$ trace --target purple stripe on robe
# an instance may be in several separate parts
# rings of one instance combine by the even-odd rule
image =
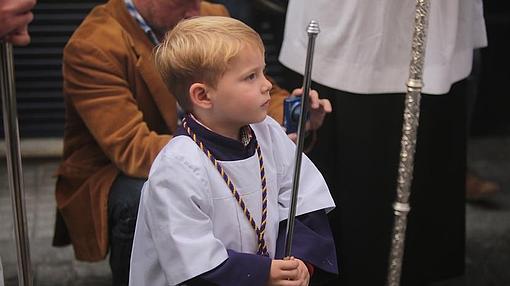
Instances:
[[[315,269],[312,279],[312,283],[321,283],[334,277],[338,272],[335,247],[327,216],[324,210],[320,210],[299,216],[296,219],[295,231],[292,248],[292,255],[313,265]],[[212,270],[188,281],[183,284],[194,286],[217,285],[231,286],[238,285],[255,286],[266,285],[268,280],[271,262],[270,258],[253,254],[241,253],[228,249],[229,258],[219,266]],[[286,221],[280,222],[279,236],[277,241],[276,258],[281,259],[284,253],[284,249],[286,225]]]
[[[334,242],[327,215],[324,210],[319,210],[299,216],[295,220],[294,234],[291,251],[291,255],[313,265],[315,269],[311,282],[316,283],[321,283],[335,277],[338,273],[338,267]],[[280,222],[278,241],[275,258],[280,259],[284,256],[285,248],[285,236],[287,220]]]
[[[251,286],[255,286],[266,285],[269,278],[269,274],[271,265],[271,258],[258,255],[238,252],[228,249],[229,258],[219,266],[212,270],[183,283],[186,285],[193,286],[207,286],[211,285],[232,286],[236,285]]]

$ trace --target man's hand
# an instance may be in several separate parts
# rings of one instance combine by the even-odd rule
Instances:
[[[268,286],[307,286],[309,282],[309,274],[305,264],[301,260],[293,258],[282,260],[272,260],[268,284]]]
[[[326,114],[332,112],[332,107],[330,101],[327,99],[320,99],[317,91],[311,89],[309,94],[310,102],[310,117],[307,123],[307,130],[316,130],[321,127],[324,120]],[[291,96],[299,96],[303,94],[303,88],[293,89]]]
[[[28,33],[28,25],[33,19],[33,15],[30,10],[32,9],[36,2],[35,0],[0,0],[0,40],[9,42],[15,45],[27,45],[30,41],[30,37]]]
[[[309,94],[310,102],[310,119],[306,122],[305,131],[313,131],[319,129],[322,125],[326,114],[332,112],[332,107],[330,101],[327,99],[320,99],[317,91],[311,89]],[[291,96],[301,96],[303,93],[303,88],[293,89]],[[297,138],[297,133],[291,133],[287,135],[292,141],[296,142]]]

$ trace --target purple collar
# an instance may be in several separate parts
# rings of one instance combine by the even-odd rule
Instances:
[[[186,115],[186,119],[190,128],[191,128],[198,138],[210,151],[218,161],[233,161],[247,159],[255,154],[257,143],[253,130],[249,127],[253,136],[247,145],[245,146],[240,141],[229,138],[216,133],[206,128],[193,119],[192,116]],[[179,126],[173,136],[188,136],[188,135],[182,126]]]

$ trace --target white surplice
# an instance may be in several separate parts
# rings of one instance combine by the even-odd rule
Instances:
[[[321,31],[316,40],[312,80],[334,89],[361,94],[401,93],[406,91],[405,83],[408,79],[416,1],[386,0],[344,0],[340,1],[322,0],[290,0],[286,16],[285,33],[279,59],[287,67],[301,74],[304,70],[307,42],[306,27],[312,19],[319,22]],[[423,78],[424,84],[423,92],[429,94],[444,94],[448,92],[452,84],[467,77],[471,71],[473,55],[473,49],[487,46],[487,38],[484,21],[482,0],[442,0],[430,2],[429,23],[427,35]]]
[[[156,158],[142,192],[136,227],[131,260],[130,285],[142,286],[147,285],[176,285],[215,268],[228,258],[227,249],[247,253],[257,253],[257,237],[255,232],[217,170],[196,143],[189,136],[177,136],[168,143]],[[287,136],[277,122],[268,116],[263,122],[251,125],[262,151],[268,190],[268,212],[265,238],[270,256],[274,258],[279,221],[287,219],[292,185],[296,146]],[[246,159],[235,161],[219,161],[233,182],[259,227],[260,225],[262,204],[261,199],[261,181],[257,153]],[[335,205],[323,177],[310,160],[303,154],[297,212],[299,215],[322,209],[329,212]]]

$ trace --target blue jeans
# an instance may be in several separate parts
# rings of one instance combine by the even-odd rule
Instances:
[[[112,273],[113,286],[128,286],[129,274],[130,260],[136,221],[141,192],[145,179],[133,178],[123,174],[119,174],[112,185],[109,196],[108,205],[110,248],[110,265]]]

